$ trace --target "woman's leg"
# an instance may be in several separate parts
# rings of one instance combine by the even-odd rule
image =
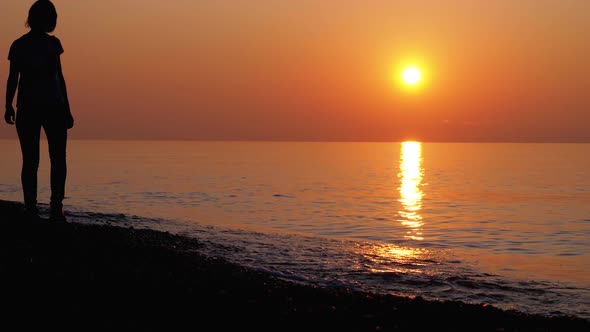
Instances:
[[[67,130],[64,121],[54,121],[53,119],[43,124],[44,129],[48,140],[49,152],[51,168],[51,207],[56,210],[61,210],[63,201],[65,194],[65,186],[67,171],[66,158]]]
[[[41,124],[40,120],[33,116],[29,116],[26,111],[18,110],[16,122],[16,126],[22,153],[22,164],[21,179],[25,206],[29,209],[36,210],[37,198],[37,175],[39,164],[39,145]]]

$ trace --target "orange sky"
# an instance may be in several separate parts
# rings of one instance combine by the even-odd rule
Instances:
[[[99,1],[55,0],[59,15],[57,34],[66,49],[62,60],[77,126],[70,132],[71,138],[291,140],[395,141],[413,139],[428,141],[487,141],[590,142],[590,0],[394,1],[366,0],[173,0],[103,0]],[[31,1],[10,0],[0,3],[0,52],[6,58],[11,42],[28,30],[23,26]],[[420,63],[426,73],[426,82],[417,92],[407,93],[392,77],[397,64],[410,59]],[[0,138],[16,138],[15,129],[2,124]],[[0,69],[2,93],[9,65],[6,59]]]

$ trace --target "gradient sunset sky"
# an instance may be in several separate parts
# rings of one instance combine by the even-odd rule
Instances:
[[[59,16],[55,35],[60,38],[65,50],[62,59],[76,125],[70,132],[70,138],[141,139],[390,141],[413,140],[429,141],[590,142],[590,1],[586,0],[429,0],[398,1],[358,0],[158,0],[54,0]],[[9,65],[6,59],[11,42],[28,31],[23,24],[32,1],[7,0],[0,3],[0,52],[5,59],[0,68],[3,94]],[[401,66],[412,63],[423,69],[424,81],[414,92],[402,87],[398,78]],[[16,138],[14,127],[0,125],[0,138]]]

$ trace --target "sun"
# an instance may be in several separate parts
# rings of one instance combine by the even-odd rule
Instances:
[[[420,69],[418,67],[414,66],[408,66],[403,69],[402,74],[402,79],[405,84],[410,86],[414,86],[418,84],[422,81],[422,73]]]

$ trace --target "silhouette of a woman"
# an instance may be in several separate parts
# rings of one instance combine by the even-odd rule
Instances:
[[[43,126],[48,143],[51,167],[51,187],[50,220],[65,221],[62,204],[65,195],[67,130],[73,127],[74,122],[69,105],[64,77],[62,72],[60,56],[64,51],[59,39],[48,34],[54,31],[57,21],[57,12],[52,2],[48,0],[38,0],[29,9],[27,24],[31,31],[14,41],[9,51],[10,71],[7,83],[5,121],[12,126],[15,122],[22,153],[22,169],[21,178],[26,211],[32,215],[37,216],[37,174],[39,163],[40,130]],[[18,87],[17,115],[13,107],[13,100]]]

